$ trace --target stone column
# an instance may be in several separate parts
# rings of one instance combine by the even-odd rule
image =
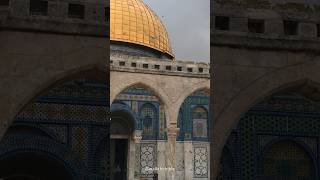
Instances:
[[[175,174],[176,168],[176,137],[179,130],[179,128],[177,128],[176,124],[171,124],[167,129],[167,169],[168,167],[167,174],[167,179],[170,180],[174,180],[175,178],[176,172]]]
[[[193,146],[192,141],[188,141],[186,142],[185,140],[184,145],[184,155],[185,171],[185,180],[192,180],[193,178],[193,170],[194,172],[193,165],[193,158],[194,156],[193,151]]]
[[[158,176],[158,180],[166,180],[166,170],[160,170],[162,168],[166,167],[166,154],[167,150],[166,143],[165,141],[158,141],[157,144],[157,168],[159,168],[160,169],[157,172]]]
[[[133,138],[134,145],[133,147],[134,151],[134,155],[133,153],[132,155],[134,159],[133,165],[134,169],[133,167],[132,176],[128,178],[130,179],[139,180],[140,178],[140,144],[142,137],[142,131],[140,130],[135,130]]]

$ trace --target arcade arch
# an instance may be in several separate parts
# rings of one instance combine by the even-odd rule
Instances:
[[[237,163],[235,169],[241,167],[241,177],[237,176],[239,178],[251,179],[257,177],[264,179],[273,179],[282,178],[293,179],[293,177],[311,179],[315,179],[318,173],[313,159],[317,156],[317,151],[313,148],[319,145],[311,139],[319,137],[317,125],[319,123],[319,101],[320,93],[319,84],[308,80],[297,82],[279,89],[250,108],[246,113],[242,115],[239,122],[232,128],[232,132],[225,146],[232,147],[232,153],[236,155],[235,159]],[[300,167],[298,161],[303,161],[305,165],[304,169]],[[226,157],[221,157],[222,162]],[[237,144],[241,144],[240,149]],[[258,162],[263,163],[258,166]],[[225,169],[220,169],[221,173]],[[277,149],[280,152],[276,153]],[[302,142],[297,144],[296,142]]]
[[[96,157],[90,153],[89,149],[95,149],[97,137],[103,136],[107,136],[108,121],[108,90],[109,90],[106,70],[101,71],[96,67],[92,69],[83,69],[79,72],[73,72],[62,78],[54,81],[48,86],[35,93],[35,95],[20,111],[15,117],[14,121],[8,129],[9,130],[0,143],[0,151],[8,151],[7,154],[16,151],[22,152],[17,155],[21,159],[27,159],[33,157],[37,159],[41,162],[48,156],[48,161],[54,163],[49,165],[56,166],[56,162],[50,160],[49,154],[44,154],[40,157],[38,152],[45,152],[51,150],[50,154],[57,156],[65,163],[70,163],[81,164],[81,166],[75,165],[65,171],[75,173],[77,177],[79,174],[84,173],[83,179],[86,173],[91,173],[98,177],[105,177],[105,174],[95,172],[87,171],[87,166],[96,168],[98,165],[93,162],[100,162],[102,157]],[[5,161],[10,161],[13,168],[18,160],[15,156],[11,156]],[[10,177],[20,177],[22,172],[18,171],[9,173]],[[37,166],[30,166],[30,172],[36,172]],[[35,152],[29,153],[27,147],[35,149]],[[54,176],[48,173],[48,178],[44,178],[42,173],[41,178],[47,179]],[[15,149],[10,149],[10,143],[14,143]],[[7,158],[4,154],[0,154],[0,158]],[[38,177],[38,175],[30,174],[24,177],[31,176]],[[39,138],[42,143],[36,143]],[[63,167],[56,167],[58,169]]]
[[[320,74],[318,70],[319,66],[318,61],[308,61],[303,63],[269,71],[262,76],[251,82],[246,86],[238,91],[222,108],[221,103],[221,99],[231,94],[226,94],[218,98],[216,94],[214,98],[215,102],[215,107],[213,113],[213,118],[214,120],[212,125],[213,131],[212,130],[214,140],[211,147],[215,147],[212,150],[212,165],[218,168],[213,168],[213,173],[217,175],[223,147],[226,143],[228,137],[233,129],[240,119],[241,116],[246,112],[255,104],[275,93],[281,90],[305,84],[312,84],[316,88],[320,82]],[[216,82],[215,86],[220,86]]]

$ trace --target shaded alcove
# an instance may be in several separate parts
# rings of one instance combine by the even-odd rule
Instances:
[[[0,177],[5,180],[55,180],[59,179],[64,180],[75,180],[75,179],[69,169],[59,160],[52,157],[48,154],[39,152],[20,152],[18,153],[10,154],[0,159],[0,168],[1,170]]]
[[[102,137],[107,137],[109,129],[108,121],[109,101],[109,93],[108,74],[97,69],[74,73],[59,80],[55,80],[47,85],[27,103],[16,116],[14,122],[10,125],[0,143],[0,176],[12,179],[41,179],[45,180],[58,179],[105,179],[108,174],[108,169],[99,171],[95,169],[104,169],[108,167],[107,150],[108,138],[105,143],[100,145],[105,152],[97,155],[96,150]]]
[[[262,167],[261,178],[262,180],[277,179],[282,179],[299,180],[303,179],[308,180],[312,180],[316,179],[316,170],[314,165],[314,161],[306,149],[306,148],[296,142],[289,140],[281,140],[270,144],[263,154],[262,159]]]
[[[240,119],[232,131],[224,148],[229,147],[230,153],[223,152],[220,162],[220,179],[225,180],[229,180],[232,174],[232,179],[244,179],[248,180],[253,179],[266,180],[291,179],[289,180],[300,179],[313,180],[318,178],[319,174],[318,157],[318,150],[319,144],[318,139],[320,136],[319,132],[320,118],[320,93],[318,84],[309,81],[295,86],[284,88],[266,97],[259,102],[255,104],[238,119]],[[234,162],[231,167],[228,162]]]

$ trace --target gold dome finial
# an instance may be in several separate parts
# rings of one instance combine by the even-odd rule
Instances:
[[[166,31],[165,27],[160,20],[151,9],[140,0],[110,0],[110,41],[118,41],[130,43],[146,46],[166,54],[173,58],[172,50],[171,47],[167,31]]]

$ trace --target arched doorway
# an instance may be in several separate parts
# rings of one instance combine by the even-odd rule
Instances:
[[[111,107],[111,113],[110,136],[110,180],[128,180],[128,161],[129,145],[130,137],[132,133],[134,125],[134,120],[131,112],[129,108],[124,104],[115,102]]]
[[[304,148],[300,145],[293,141],[287,140],[282,140],[271,145],[266,149],[263,155],[262,160],[263,158],[262,165],[262,175],[261,179],[264,180],[313,180],[316,178],[315,173],[315,169],[313,161],[310,156]]]
[[[154,170],[158,165],[158,159],[165,159],[165,150],[158,150],[157,146],[165,147],[166,133],[166,117],[164,105],[157,95],[154,92],[146,86],[139,84],[124,89],[121,93],[117,95],[111,107],[111,142],[112,141],[118,140],[119,144],[127,144],[127,170],[126,174],[128,179],[140,178],[141,179],[150,179],[158,177],[158,171]],[[125,143],[121,143],[120,139],[128,141]],[[117,132],[112,132],[117,130]]]

